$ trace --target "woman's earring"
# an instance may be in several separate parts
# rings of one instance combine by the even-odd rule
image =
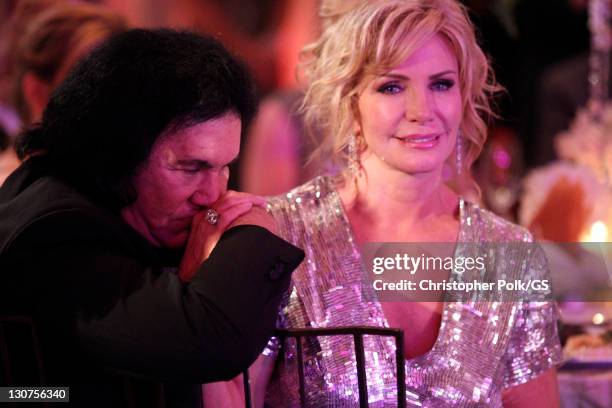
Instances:
[[[456,175],[461,176],[463,172],[463,154],[462,137],[461,132],[458,132],[456,142]]]
[[[351,176],[356,177],[358,173],[360,165],[359,160],[359,147],[356,134],[352,133],[349,138],[348,143],[348,171]]]

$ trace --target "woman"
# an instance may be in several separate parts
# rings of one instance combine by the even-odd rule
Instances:
[[[305,249],[308,258],[293,275],[294,288],[281,316],[285,327],[383,326],[403,328],[405,333],[407,401],[409,406],[558,406],[555,367],[560,358],[555,305],[550,302],[443,302],[441,296],[434,302],[379,302],[368,280],[357,244],[372,242],[456,242],[455,258],[472,249],[477,256],[487,247],[490,256],[485,272],[492,277],[547,278],[546,261],[534,244],[526,252],[510,256],[506,248],[491,243],[532,242],[531,234],[461,198],[478,193],[468,171],[485,142],[486,127],[481,115],[491,114],[487,97],[498,88],[491,76],[488,62],[478,46],[465,9],[453,0],[382,0],[363,3],[339,17],[307,51],[306,69],[310,83],[305,99],[306,122],[320,126],[328,137],[319,150],[343,163],[348,170],[338,179],[317,178],[283,196],[272,198],[269,205],[284,238]],[[356,366],[351,336],[310,338],[304,345],[306,406],[357,406],[358,396]],[[274,347],[268,347],[251,372],[255,401],[261,403],[266,388],[266,402],[271,406],[299,406],[295,345],[285,341],[274,367]],[[369,406],[397,406],[393,339],[369,336],[365,342]],[[206,398],[219,391],[210,386]],[[453,270],[448,279],[460,279]],[[237,397],[240,383],[234,384]]]

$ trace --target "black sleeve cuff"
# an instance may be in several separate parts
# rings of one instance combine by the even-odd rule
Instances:
[[[222,332],[234,334],[222,336],[226,339],[212,345],[211,349],[216,350],[219,355],[233,355],[234,362],[223,362],[227,368],[233,367],[238,370],[233,375],[251,364],[261,352],[274,332],[280,303],[289,287],[292,272],[304,258],[303,251],[261,227],[252,225],[243,225],[232,228],[224,233],[210,256],[202,265],[188,286],[198,294],[201,302],[209,306],[208,310],[214,310],[216,326],[225,328]]]
[[[248,252],[248,249],[241,246],[246,242],[261,243],[261,248],[252,248],[261,250],[253,252],[252,256],[274,256],[276,262],[273,268],[269,270],[269,277],[273,280],[277,280],[283,274],[292,272],[302,261],[305,255],[302,250],[274,234],[262,227],[255,225],[241,225],[228,229],[222,236],[213,254],[220,248],[219,252],[225,252],[230,250],[230,248],[240,251],[241,249]],[[283,266],[282,270],[279,266]]]

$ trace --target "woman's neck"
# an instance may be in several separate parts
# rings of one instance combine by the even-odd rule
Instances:
[[[366,167],[354,180],[348,180],[340,190],[340,195],[354,230],[359,241],[381,240],[410,239],[408,231],[420,235],[420,230],[428,226],[436,236],[436,226],[449,231],[440,231],[440,236],[452,236],[456,224],[453,217],[457,202],[457,195],[442,182],[441,171],[417,174],[407,174],[396,170],[380,171],[369,171]]]

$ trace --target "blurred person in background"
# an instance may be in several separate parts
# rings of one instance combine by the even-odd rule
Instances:
[[[53,91],[60,84],[77,61],[106,39],[127,29],[124,19],[110,9],[97,5],[64,1],[38,0],[23,0],[18,3],[11,18],[7,21],[2,30],[2,76],[8,103],[17,113],[24,128],[39,121]],[[18,164],[10,142],[0,155],[0,161],[5,164],[0,166],[0,183]]]
[[[266,97],[263,101],[246,140],[241,169],[240,186],[245,191],[260,195],[275,195],[289,190],[321,174],[330,174],[336,171],[333,165],[312,156],[321,142],[321,133],[317,130],[307,131],[301,107],[304,95],[297,81],[300,75],[298,65],[300,50],[309,42],[315,40],[317,31],[333,22],[343,12],[352,8],[359,4],[359,0],[327,0],[322,2],[311,0],[305,1],[295,0],[289,2],[283,22],[277,34],[275,43],[277,52],[279,85],[279,89]]]
[[[19,165],[19,161],[13,149],[13,140],[10,132],[6,128],[1,119],[0,122],[0,187],[8,175]]]
[[[38,122],[53,90],[60,84],[75,64],[95,47],[111,36],[125,31],[127,27],[123,18],[111,10],[97,5],[62,1],[54,2],[35,0],[25,0],[19,4],[14,17],[15,36],[13,47],[8,53],[13,65],[11,70],[12,100],[25,125]],[[37,10],[35,14],[31,15],[35,5]]]

